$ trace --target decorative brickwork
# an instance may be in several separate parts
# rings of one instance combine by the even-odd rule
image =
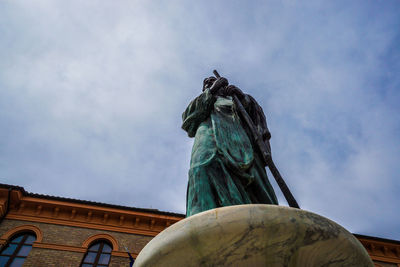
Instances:
[[[41,242],[43,237],[43,235],[40,229],[34,225],[24,224],[17,227],[9,228],[9,230],[2,234],[0,240],[0,246],[4,245],[11,237],[19,233],[25,232],[26,231],[30,231],[34,233],[35,233],[37,242]]]
[[[89,229],[76,227],[64,226],[41,223],[31,222],[31,224],[39,228],[43,233],[43,237],[42,242],[35,242],[33,247],[37,247],[69,251],[78,251],[85,252],[87,248],[88,244],[87,240],[96,240],[91,237],[97,236],[104,239],[104,235],[108,235],[115,239],[120,250],[113,251],[113,255],[128,257],[124,249],[125,245],[135,257],[140,251],[152,238],[147,236],[114,232]],[[7,231],[10,229],[20,228],[21,226],[26,225],[26,221],[12,220],[6,219],[0,226],[0,234]]]
[[[396,241],[376,238],[366,237],[368,236],[355,235],[367,250],[368,253],[376,264],[376,266],[396,266],[400,267],[400,242]]]
[[[11,193],[11,199],[8,212],[6,217],[10,219],[31,221],[70,226],[121,232],[151,236],[155,236],[161,231],[170,225],[185,217],[182,215],[177,215],[170,213],[142,209],[116,208],[111,205],[95,203],[91,204],[83,203],[77,203],[36,197],[26,196],[14,190]],[[4,189],[0,188],[0,206],[6,205],[4,199],[7,198],[8,191]]]

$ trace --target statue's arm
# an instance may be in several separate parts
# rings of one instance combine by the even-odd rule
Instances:
[[[216,98],[207,88],[202,94],[197,97],[191,102],[183,113],[182,118],[183,122],[182,127],[188,134],[189,137],[194,137],[196,133],[197,129],[201,123],[207,119],[210,115],[214,105]]]
[[[223,89],[222,93],[226,95],[236,95],[249,115],[257,129],[259,133],[263,138],[264,142],[269,143],[269,139],[272,137],[267,126],[266,118],[262,108],[252,96],[247,94],[243,93],[241,89],[233,85],[229,85]]]
[[[271,135],[269,130],[267,124],[266,118],[262,108],[252,96],[248,95],[246,95],[245,99],[243,100],[247,102],[245,106],[246,110],[252,119],[257,128],[259,133],[263,138],[264,142],[269,142]]]

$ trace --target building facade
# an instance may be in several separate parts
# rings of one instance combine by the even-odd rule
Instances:
[[[129,266],[130,260],[127,250],[134,259],[144,246],[156,235],[169,226],[185,217],[183,214],[164,212],[156,210],[135,208],[85,201],[28,193],[22,187],[0,184],[0,266],[33,266],[37,267],[46,266],[84,267],[95,266]],[[395,266],[400,267],[400,242],[391,240],[359,235],[355,235],[366,248],[376,266]]]

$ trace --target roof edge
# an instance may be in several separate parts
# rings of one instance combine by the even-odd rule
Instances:
[[[392,243],[398,245],[400,245],[400,241],[391,239],[384,238],[378,237],[376,237],[365,235],[353,233],[353,235],[359,239],[366,239],[376,241],[388,243]]]
[[[70,202],[74,203],[92,205],[125,210],[142,212],[155,213],[155,214],[173,216],[184,218],[186,215],[178,213],[163,211],[156,209],[150,209],[133,207],[118,205],[99,202],[69,198],[40,194],[28,192],[22,187],[20,186],[5,184],[0,183],[0,188],[12,189],[13,190],[20,191],[24,196],[51,200],[55,200],[65,202]]]

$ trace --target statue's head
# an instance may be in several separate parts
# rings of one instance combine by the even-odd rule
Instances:
[[[216,80],[216,78],[212,76],[211,77],[205,78],[203,82],[203,91],[207,88],[209,88],[213,85]]]

